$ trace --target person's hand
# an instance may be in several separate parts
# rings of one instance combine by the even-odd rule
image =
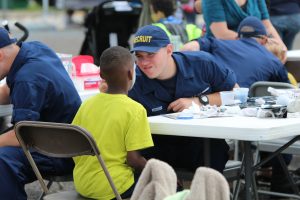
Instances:
[[[190,42],[189,42],[185,44],[181,47],[180,51],[198,51],[200,50],[200,46],[198,41],[192,41]]]
[[[167,109],[168,111],[179,112],[184,111],[182,110],[187,109],[191,106],[194,99],[195,98],[179,98],[181,99],[176,99],[178,100],[171,102],[173,103],[170,103]]]
[[[277,39],[273,38],[268,38],[266,43],[265,46],[267,49],[280,59],[280,60],[284,65],[287,59],[287,50],[286,46],[281,44]]]
[[[100,83],[100,84],[99,88],[100,92],[105,93],[107,91],[108,87],[107,83],[103,78]]]

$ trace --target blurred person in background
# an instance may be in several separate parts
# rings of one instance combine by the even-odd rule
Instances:
[[[261,20],[267,30],[268,35],[270,35],[282,45],[283,50],[287,51],[287,49],[276,30],[273,26],[269,18],[268,10],[266,4],[265,0],[213,0],[215,1],[207,0],[202,0],[201,8],[206,25],[206,37],[215,37],[221,39],[233,40],[237,39],[237,30],[238,26],[242,20],[248,16],[254,16]],[[199,6],[200,4],[196,2],[194,6]],[[190,47],[191,49],[194,42],[191,42]],[[195,8],[196,11],[201,9]]]
[[[187,22],[188,23],[192,23],[193,25],[196,21],[196,14],[198,14],[194,12],[194,0],[188,0],[188,2],[184,3],[182,3],[181,7],[183,11],[184,17]]]
[[[141,26],[149,25],[155,22],[155,21],[152,20],[151,15],[150,4],[151,4],[150,0],[141,0],[142,4],[142,10],[139,19],[138,27],[143,27]],[[181,6],[182,3],[187,3],[188,0],[174,0],[176,7],[176,11],[175,9],[174,15],[177,19],[182,20],[183,18],[183,12]]]
[[[268,43],[269,39],[265,28],[261,21],[255,17],[250,16],[245,18],[240,24],[238,30],[238,40],[224,40],[211,37],[198,38],[198,50],[205,51],[210,53],[215,56],[216,59],[235,72],[238,83],[240,87],[245,87],[249,88],[254,82],[261,81],[289,82],[286,69],[278,58],[264,47]]]
[[[201,3],[202,5],[202,0],[195,0],[194,3],[194,11],[198,14],[202,14],[202,7]]]
[[[173,41],[171,36],[179,36],[179,41],[177,41],[179,43],[179,48],[174,50],[179,50],[180,47],[187,42],[196,39],[200,37],[202,33],[201,29],[196,26],[195,24],[187,23],[181,19],[179,19],[174,16],[176,9],[176,0],[150,0],[150,8],[152,21],[154,21],[153,25],[158,26],[164,30],[170,38],[172,43],[176,41]]]
[[[141,0],[142,4],[142,9],[139,19],[138,27],[141,27],[147,25],[154,23],[153,22],[151,18],[150,4],[150,0]]]
[[[281,37],[283,41],[289,50],[292,49],[294,40],[297,34],[299,33],[300,29],[300,1],[298,0],[267,0],[268,4],[269,2],[269,7],[270,19],[273,25]]]

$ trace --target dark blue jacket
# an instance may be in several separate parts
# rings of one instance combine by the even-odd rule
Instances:
[[[61,61],[53,51],[39,42],[27,42],[21,44],[20,50],[15,60],[7,77],[7,83],[10,89],[10,96],[13,109],[12,122],[15,123],[22,120],[41,121],[71,123],[81,103],[80,98],[67,72],[63,66]]]
[[[289,82],[286,69],[277,57],[276,57],[263,46],[253,39],[251,38],[244,38],[237,40],[223,40],[212,38],[199,38],[200,49],[210,53],[224,66],[226,66],[232,70],[233,70],[236,75],[237,82],[240,87],[250,87],[254,82],[261,81]]]

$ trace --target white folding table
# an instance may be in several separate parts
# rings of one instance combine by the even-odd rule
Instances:
[[[255,178],[253,172],[254,168],[253,166],[252,153],[250,148],[252,141],[258,141],[278,139],[293,136],[297,136],[300,132],[300,119],[298,118],[274,119],[270,118],[240,117],[241,116],[231,117],[208,118],[200,119],[196,119],[182,120],[172,119],[162,116],[148,117],[152,134],[179,136],[227,139],[233,139],[242,141],[244,143],[245,179],[246,199],[248,200],[252,199],[251,191],[254,191],[255,198],[257,198],[257,194],[255,182]]]
[[[300,50],[290,50],[288,51],[287,52],[287,61],[300,61]]]

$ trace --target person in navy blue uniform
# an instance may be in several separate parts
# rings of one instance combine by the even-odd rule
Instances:
[[[220,105],[221,103],[219,91],[232,90],[236,83],[236,81],[232,71],[216,62],[210,54],[203,52],[173,52],[173,47],[167,35],[160,27],[149,25],[143,27],[135,34],[133,52],[135,53],[137,68],[136,82],[132,90],[129,91],[129,97],[139,102],[146,108],[148,116],[151,116],[175,112],[179,112],[191,106],[193,101],[199,105]],[[157,158],[169,163],[171,166],[194,170],[203,164],[203,139],[197,138],[153,135],[155,146],[150,152],[143,152],[143,155],[148,158]],[[211,155],[211,167],[222,172],[228,159],[228,146],[224,139],[211,139],[211,147],[210,151]]]
[[[80,98],[68,74],[57,55],[51,49],[39,42],[23,42],[18,46],[15,39],[11,39],[8,33],[4,28],[0,28],[0,80],[6,77],[6,83],[0,87],[0,104],[13,103],[12,124],[23,120],[71,123],[81,103]],[[28,198],[24,189],[24,185],[37,179],[35,175],[16,137],[14,130],[12,129],[0,134],[0,199],[13,199],[24,200]],[[43,175],[58,175],[71,174],[73,169],[74,164],[72,159],[53,158],[45,156],[33,151],[32,156]]]
[[[234,71],[236,75],[237,81],[240,87],[250,87],[254,82],[261,81],[289,82],[286,69],[280,60],[264,47],[268,40],[266,29],[259,19],[251,16],[244,19],[240,24],[238,31],[239,39],[235,40],[223,40],[210,37],[210,38],[198,38],[199,50],[209,52],[220,62]]]

